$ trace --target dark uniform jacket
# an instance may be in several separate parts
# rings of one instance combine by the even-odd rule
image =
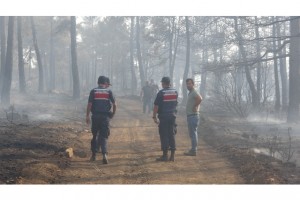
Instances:
[[[158,106],[158,116],[175,116],[177,111],[176,109],[177,105],[178,94],[176,90],[171,88],[166,88],[159,91],[156,97],[154,104]]]
[[[89,97],[89,103],[92,103],[92,106],[91,111],[93,115],[105,114],[109,114],[112,106],[115,102],[115,99],[113,94],[112,91],[106,88],[100,87],[99,87],[91,90]]]

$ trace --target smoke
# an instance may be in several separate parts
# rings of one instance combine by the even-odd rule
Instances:
[[[265,115],[265,116],[257,114],[251,114],[247,117],[247,121],[252,122],[258,123],[275,124],[279,124],[286,123],[286,118],[280,117],[280,118],[272,116],[273,115],[269,116]]]
[[[55,121],[58,119],[51,114],[40,114],[36,115],[30,116],[31,120],[38,121]]]

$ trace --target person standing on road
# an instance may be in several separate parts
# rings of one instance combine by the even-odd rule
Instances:
[[[161,144],[161,150],[163,151],[163,155],[156,160],[159,161],[168,161],[168,151],[170,148],[171,152],[170,161],[175,161],[175,156],[176,144],[175,140],[176,128],[176,117],[177,109],[176,111],[178,95],[177,91],[170,86],[170,77],[163,77],[161,81],[163,89],[159,91],[157,95],[154,103],[153,114],[153,119],[155,123],[159,124],[159,132]],[[158,113],[158,119],[156,118]],[[158,121],[159,118],[159,123]]]
[[[189,92],[186,106],[186,110],[188,127],[189,134],[191,141],[191,148],[188,152],[184,153],[185,155],[190,156],[196,156],[197,152],[198,140],[198,134],[197,130],[198,130],[199,119],[199,115],[200,103],[202,102],[202,98],[200,94],[198,93],[194,87],[194,80],[190,78],[186,79],[186,85]]]
[[[116,102],[112,91],[107,88],[107,84],[108,84],[106,76],[100,76],[98,79],[98,87],[91,90],[89,97],[87,108],[86,117],[86,123],[90,125],[90,111],[92,114],[92,118],[91,116],[92,124],[91,128],[93,136],[91,143],[91,147],[92,155],[90,159],[91,161],[95,161],[96,159],[97,146],[98,140],[101,147],[101,151],[103,155],[103,164],[108,164],[107,153],[107,142],[110,131],[109,126],[110,119],[112,119],[115,114],[116,110]],[[113,109],[111,113],[111,108]]]
[[[148,108],[148,112],[150,115],[151,111],[151,102],[152,104],[151,100],[153,91],[152,92],[152,87],[150,86],[148,81],[146,81],[146,83],[144,87],[142,88],[140,96],[141,96],[143,103],[143,111],[144,115],[146,113],[146,109]]]

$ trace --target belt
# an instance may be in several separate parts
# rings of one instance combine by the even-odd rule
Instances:
[[[198,116],[199,114],[200,113],[196,114],[191,114],[187,115],[187,117],[194,116]]]
[[[92,113],[92,115],[96,116],[100,116],[98,115],[102,116],[106,116],[110,114],[109,112],[100,112],[96,113]]]

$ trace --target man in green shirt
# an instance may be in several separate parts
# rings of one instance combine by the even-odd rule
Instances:
[[[195,90],[194,85],[194,80],[190,78],[189,77],[186,81],[186,86],[189,91],[186,108],[187,119],[189,135],[191,140],[191,148],[187,153],[186,151],[185,155],[190,156],[196,156],[197,152],[198,140],[198,136],[197,132],[199,121],[199,115],[200,103],[202,102],[202,98],[200,94]]]

